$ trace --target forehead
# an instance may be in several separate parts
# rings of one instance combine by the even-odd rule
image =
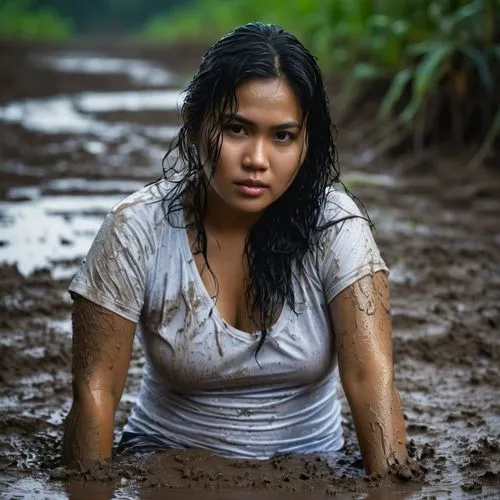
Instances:
[[[302,122],[302,110],[292,87],[285,79],[277,78],[272,79],[268,78],[252,78],[244,82],[237,88],[236,95],[238,105],[237,110],[238,114],[243,115],[247,118],[257,123],[264,122],[276,122],[295,121]]]

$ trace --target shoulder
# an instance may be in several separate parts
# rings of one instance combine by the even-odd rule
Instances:
[[[165,180],[161,180],[144,187],[129,196],[112,207],[106,218],[96,239],[106,239],[110,245],[113,241],[118,245],[127,245],[130,251],[140,248],[148,249],[147,253],[152,253],[156,247],[160,237],[168,223],[166,212],[165,200],[172,188],[171,183]]]
[[[153,214],[157,211],[162,209],[162,202],[168,195],[172,188],[170,181],[162,179],[146,186],[135,192],[112,207],[110,213],[116,216],[125,215],[132,217],[137,214],[145,213],[147,212]]]
[[[339,190],[329,186],[327,190],[324,207],[319,219],[320,236],[319,243],[320,247],[324,245],[331,245],[336,238],[353,230],[359,230],[366,229],[370,232],[370,225],[365,217],[352,197],[343,190]]]
[[[371,225],[366,214],[362,213],[355,201],[347,192],[330,187],[328,188],[324,207],[320,220],[319,225],[320,232],[318,242],[318,246],[321,251],[330,250],[333,248],[340,248],[347,249],[358,243],[362,239],[371,241],[373,238]]]
[[[328,303],[341,291],[363,277],[379,270],[387,270],[373,236],[371,226],[368,219],[361,211],[353,199],[345,192],[332,189],[328,192],[324,213],[324,220],[318,246],[317,261],[318,273],[322,282]]]
[[[353,199],[344,191],[339,190],[333,187],[329,187],[327,190],[324,208],[322,216],[324,223],[339,221],[344,219],[350,216],[363,217],[360,210]]]

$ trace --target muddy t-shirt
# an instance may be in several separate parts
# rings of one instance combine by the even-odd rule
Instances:
[[[172,185],[164,179],[138,191],[113,208],[104,221],[80,270],[68,289],[138,324],[137,333],[144,350],[145,362],[140,391],[124,430],[153,438],[168,447],[196,447],[210,450],[223,456],[264,459],[276,454],[329,452],[339,450],[343,445],[340,405],[337,395],[339,381],[334,340],[328,316],[328,303],[340,292],[364,276],[387,269],[376,246],[367,222],[359,217],[343,220],[323,232],[320,242],[304,259],[304,269],[293,282],[296,304],[295,311],[285,304],[276,322],[270,330],[256,361],[255,352],[260,334],[240,331],[224,321],[202,282],[191,251],[182,211],[172,213],[170,222],[166,219],[164,199]],[[331,189],[328,196],[324,219],[341,219],[360,212],[347,194]]]

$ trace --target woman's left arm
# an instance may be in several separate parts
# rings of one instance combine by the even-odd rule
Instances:
[[[383,270],[364,277],[343,291],[333,299],[329,305],[330,317],[336,339],[340,377],[352,414],[365,468],[368,473],[385,473],[396,460],[400,463],[406,462],[406,433],[402,407],[399,395],[394,384],[394,372],[392,354],[392,333],[389,294],[387,275]]]

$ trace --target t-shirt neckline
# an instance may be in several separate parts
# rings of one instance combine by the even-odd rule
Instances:
[[[208,292],[199,273],[190,245],[183,209],[178,211],[180,220],[179,230],[181,231],[181,248],[195,284],[208,311],[213,310],[211,315],[221,329],[229,333],[250,343],[256,343],[260,337],[260,331],[249,332],[241,330],[228,323],[219,312],[212,298]],[[291,309],[285,300],[279,316],[268,332],[268,336],[273,336],[277,334],[287,322],[291,313]]]

